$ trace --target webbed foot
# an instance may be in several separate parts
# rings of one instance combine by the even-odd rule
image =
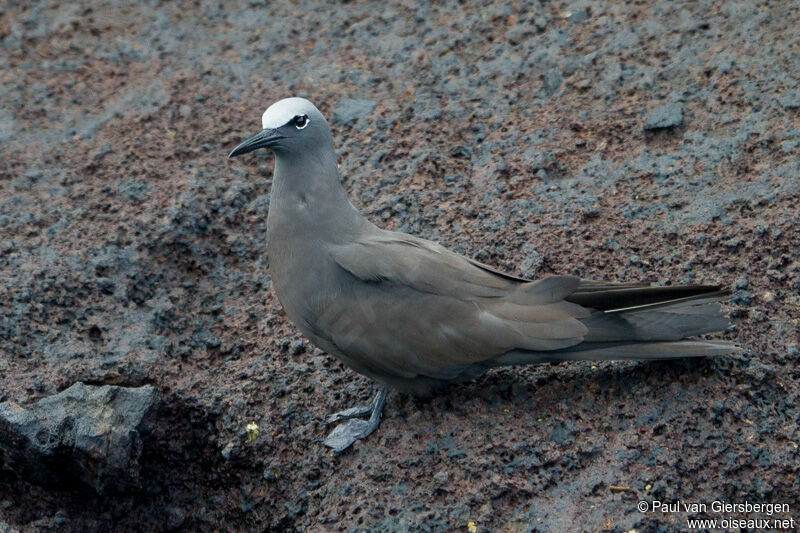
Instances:
[[[327,418],[326,423],[332,423],[343,421],[323,440],[324,444],[338,452],[345,450],[357,440],[365,438],[378,428],[382,412],[388,391],[387,386],[381,386],[375,397],[369,405],[353,407],[333,414]],[[358,418],[369,415],[369,419],[365,420]]]

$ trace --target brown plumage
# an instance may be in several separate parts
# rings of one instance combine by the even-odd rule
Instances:
[[[428,394],[442,384],[473,378],[491,367],[577,359],[659,359],[713,355],[731,352],[736,348],[728,342],[683,339],[725,329],[728,325],[717,302],[727,294],[717,286],[652,287],[641,283],[629,284],[582,280],[573,276],[552,276],[534,282],[510,276],[423,239],[378,228],[361,216],[349,201],[340,184],[332,140],[325,119],[311,103],[302,99],[288,99],[273,105],[264,115],[264,130],[235,149],[232,156],[266,146],[277,154],[268,223],[270,268],[274,289],[288,316],[308,338],[354,370],[404,392]],[[327,438],[325,443],[339,450],[375,429],[386,392],[381,392],[371,406],[340,412],[333,420],[349,419]],[[369,414],[371,422],[351,418]]]
[[[674,342],[689,337],[724,329],[729,325],[716,302],[726,293],[716,286],[655,287],[586,281],[572,276],[552,276],[534,282],[510,276],[424,240],[375,228],[359,239],[329,248],[333,262],[347,273],[339,291],[322,305],[313,320],[319,335],[326,331],[326,337],[356,370],[402,391],[424,394],[442,383],[471,378],[494,366],[574,359],[655,359],[719,354],[731,351],[732,345],[718,341]]]

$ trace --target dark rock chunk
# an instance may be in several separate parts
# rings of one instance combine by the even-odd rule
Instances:
[[[800,90],[795,89],[784,92],[779,98],[780,103],[784,108],[791,109],[796,109],[800,108]]]
[[[589,7],[584,5],[573,5],[570,10],[565,13],[566,18],[573,24],[582,22],[587,19],[591,17],[591,12]]]
[[[647,116],[644,128],[646,130],[656,130],[670,128],[682,125],[682,106],[677,103],[671,103],[657,109],[652,112]]]
[[[150,431],[155,418],[158,401],[157,390],[152,386],[129,388],[114,386],[89,386],[82,383],[77,383],[66,390],[25,407],[9,402],[0,403],[0,462],[28,481],[44,485],[78,479],[93,487],[100,494],[125,491],[138,486],[140,465],[138,461],[142,451],[142,437]]]
[[[529,243],[525,243],[523,246],[523,250],[524,258],[520,264],[520,270],[523,276],[523,277],[534,278],[539,271],[544,267],[544,257],[535,249],[533,245]]]
[[[736,290],[730,298],[730,302],[735,305],[748,306],[751,304],[752,300],[750,292],[746,290]]]
[[[351,124],[361,117],[371,114],[374,110],[376,106],[376,102],[365,99],[342,99],[337,105],[333,112],[333,121],[339,123],[348,125]]]

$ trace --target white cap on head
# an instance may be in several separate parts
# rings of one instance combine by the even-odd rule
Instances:
[[[262,116],[262,125],[263,129],[274,129],[282,126],[286,124],[296,116],[303,115],[308,115],[314,111],[317,111],[315,106],[309,101],[303,98],[297,97],[291,97],[279,101],[268,107]]]

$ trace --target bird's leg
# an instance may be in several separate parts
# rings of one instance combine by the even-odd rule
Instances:
[[[328,423],[343,421],[322,442],[339,453],[351,445],[355,441],[366,437],[378,428],[383,409],[388,391],[388,387],[381,386],[371,403],[365,406],[358,406],[335,413],[327,419]],[[369,415],[368,421],[356,417]]]

